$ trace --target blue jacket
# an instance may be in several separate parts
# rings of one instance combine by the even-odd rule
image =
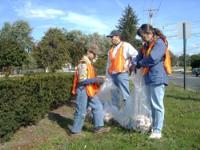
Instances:
[[[145,83],[148,85],[156,85],[163,84],[168,85],[168,77],[165,71],[163,63],[163,59],[165,52],[166,46],[162,39],[158,39],[155,44],[151,52],[149,57],[143,57],[143,55],[141,51],[139,53],[136,58],[137,65],[141,67],[149,67],[150,69],[150,71],[144,76],[145,80]]]

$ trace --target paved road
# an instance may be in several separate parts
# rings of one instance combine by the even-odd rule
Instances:
[[[196,91],[200,91],[200,77],[196,77],[192,75],[186,75],[186,87],[187,89],[191,89]],[[169,75],[169,80],[175,84],[179,85],[183,87],[183,74],[180,74],[176,73],[178,74],[174,74],[170,76]]]

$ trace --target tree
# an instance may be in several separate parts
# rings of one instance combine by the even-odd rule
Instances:
[[[179,60],[179,65],[182,66],[184,66],[184,56],[182,54],[180,57],[179,55],[178,62]],[[189,55],[186,55],[186,66],[190,66],[191,62],[190,57]]]
[[[102,53],[106,51],[107,52],[110,47],[111,44],[109,39],[106,37],[97,33],[92,33],[94,34],[90,34],[88,37],[88,44],[91,43],[96,44],[98,46],[100,53]]]
[[[200,66],[200,54],[194,54],[196,55],[192,55],[191,58],[191,67],[194,68],[199,68]]]
[[[32,52],[33,48],[33,46],[31,52],[28,53],[26,61],[23,63],[22,68],[23,70],[30,71],[33,69],[37,69],[39,67],[36,60],[35,61],[33,50]]]
[[[65,35],[63,31],[57,28],[50,28],[45,34],[45,35],[35,48],[33,50],[34,55],[33,55],[37,62],[40,67],[44,67],[47,71],[48,70],[55,73],[56,69],[61,69],[66,63],[70,61],[70,57],[68,49],[69,49],[69,45],[66,39]]]
[[[94,33],[90,35],[89,36],[89,42],[87,43],[92,43],[97,45],[99,49],[99,53],[97,61],[94,65],[97,70],[97,73],[100,74],[105,74],[106,69],[107,55],[109,49],[111,44],[107,37],[97,34],[99,33]]]
[[[73,65],[77,65],[79,60],[80,60],[82,56],[86,53],[87,49],[88,40],[88,36],[84,34],[81,31],[75,30],[74,31],[66,32],[65,35],[70,46],[69,45],[69,50],[70,58],[72,59],[72,63]]]
[[[136,35],[138,21],[137,16],[136,17],[134,10],[133,12],[133,8],[129,5],[125,8],[124,13],[120,19],[119,20],[119,24],[120,25],[116,26],[119,31],[121,31],[123,40],[124,40],[130,43],[136,47],[137,48],[141,46],[141,42],[139,42],[139,41],[135,39]]]
[[[12,28],[13,32],[13,38],[18,41],[16,42],[19,43],[23,49],[27,52],[30,52],[32,48],[33,43],[32,38],[30,35],[32,30],[29,26],[29,24],[27,22],[23,21],[18,21],[14,22],[12,27],[13,29]]]
[[[170,52],[171,58],[171,62],[172,66],[178,65],[177,64],[178,60],[178,56],[174,55],[171,50]]]
[[[0,33],[0,68],[2,68],[6,74],[7,77],[11,72],[11,67],[21,67],[24,62],[26,61],[27,55],[29,49],[32,45],[32,37],[30,36],[31,30],[28,23],[24,21],[17,21],[12,24],[9,23],[5,23]]]

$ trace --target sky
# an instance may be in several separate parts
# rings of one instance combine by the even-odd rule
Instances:
[[[91,34],[95,32],[104,35],[108,35],[118,25],[119,21],[123,14],[125,8],[129,5],[132,7],[138,19],[138,27],[144,23],[150,23],[149,14],[151,11],[153,14],[151,22],[154,27],[161,29],[168,38],[171,51],[177,55],[183,55],[183,40],[181,37],[182,23],[186,21],[187,29],[186,27],[188,37],[186,44],[187,48],[186,53],[190,55],[200,53],[200,0],[0,0],[0,30],[6,21],[12,23],[17,20],[23,20],[27,21],[33,30],[31,34],[35,41],[39,41],[45,33],[50,27],[64,28],[68,31],[75,30],[79,30],[86,34]]]

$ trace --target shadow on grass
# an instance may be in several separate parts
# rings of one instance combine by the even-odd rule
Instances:
[[[185,100],[198,101],[200,102],[200,98],[196,96],[197,97],[192,96],[188,96],[176,95],[170,94],[166,94],[166,97],[171,98],[178,100]]]
[[[122,126],[115,120],[111,119],[110,121],[105,123],[105,125],[111,127],[111,129],[114,129],[114,131],[119,132],[124,134],[131,133],[136,133],[136,131],[135,130],[126,128]]]
[[[64,117],[57,113],[51,112],[48,114],[48,118],[53,121],[59,123],[57,124],[61,126],[59,127],[61,127],[68,133],[66,134],[70,134],[70,131],[69,126],[72,125],[73,121],[71,118],[68,118]]]
[[[58,113],[53,112],[49,112],[48,115],[49,120],[56,122],[57,122],[57,124],[65,130],[68,135],[72,134],[71,133],[71,130],[70,129],[73,124],[74,120],[73,119],[64,117]],[[76,105],[74,100],[70,100],[72,101],[69,101],[66,103],[67,107],[75,107]],[[82,130],[87,131],[91,131],[91,129],[88,129],[87,126],[83,126]],[[85,118],[85,122],[88,121],[91,123],[92,123],[92,122],[91,118],[87,117]]]

